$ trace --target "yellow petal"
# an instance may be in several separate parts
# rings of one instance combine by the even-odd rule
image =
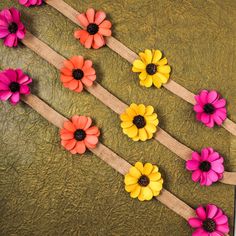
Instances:
[[[146,111],[145,115],[151,115],[154,111],[154,110],[153,106],[150,106],[150,105],[146,107]]]
[[[140,85],[147,87],[151,87],[152,85],[152,76],[148,75],[147,74],[147,78],[144,80],[140,80]]]
[[[146,60],[147,65],[148,64],[152,62],[152,54],[151,50],[147,49],[145,50]]]
[[[136,115],[137,115],[135,111],[129,107],[126,109],[127,116],[128,114],[128,117],[129,115],[131,122]]]
[[[151,173],[148,177],[151,181],[157,181],[161,179],[161,176],[160,172],[153,172],[155,173]]]
[[[156,119],[157,119],[157,115],[158,114],[154,113],[150,115],[146,115],[145,118],[146,121],[152,121]]]
[[[141,141],[146,141],[147,139],[147,133],[144,128],[140,128],[142,129],[139,129],[139,137]]]
[[[159,170],[158,166],[154,165],[153,164],[153,168],[152,173],[157,173]]]
[[[128,128],[132,126],[133,124],[134,126],[133,122],[129,121],[125,122],[122,122],[121,125],[122,128]]]
[[[143,71],[143,69],[139,69],[133,66],[132,68],[132,72],[136,72],[139,73]]]
[[[157,129],[155,125],[148,123],[147,123],[145,127],[146,131],[151,133],[155,133]]]
[[[126,129],[126,134],[131,138],[135,137],[138,133],[138,128],[134,125],[130,127],[131,128]]]
[[[142,187],[141,192],[145,200],[151,200],[153,198],[153,194],[150,188],[148,187]]]
[[[135,69],[145,70],[146,69],[146,65],[140,60],[135,60],[133,63],[133,67],[137,68]]]
[[[169,65],[166,65],[162,66],[158,66],[157,70],[158,68],[158,72],[168,74],[166,73],[170,73],[171,69]]]
[[[140,80],[145,80],[147,77],[147,73],[145,69],[144,71],[142,71],[139,75]]]
[[[156,64],[161,58],[162,56],[162,52],[160,50],[156,50],[155,49],[153,58],[152,63]]]
[[[142,173],[143,173],[143,164],[140,162],[136,162],[135,165],[136,168]]]
[[[142,117],[145,113],[145,106],[143,104],[139,104],[138,107],[138,111],[139,115],[142,115]]]
[[[135,113],[136,115],[140,114],[138,112],[138,105],[134,103],[133,102],[130,106],[130,107]]]
[[[159,124],[159,120],[157,119],[154,120],[149,122],[151,123],[155,126],[157,126]]]
[[[160,191],[154,191],[153,189],[152,193],[153,191],[153,196],[155,196],[155,197],[160,195]]]
[[[148,186],[150,189],[156,191],[160,191],[162,188],[162,184],[163,183],[152,181],[151,180]]]
[[[153,133],[147,132],[147,133],[148,138],[146,139],[151,139],[153,137]]]
[[[143,174],[147,176],[151,173],[153,169],[153,165],[151,163],[147,163],[144,165]]]
[[[140,186],[138,184],[134,184],[132,185],[125,185],[125,189],[127,192],[131,192],[132,191],[138,186]]]
[[[138,181],[138,179],[128,174],[125,175],[124,183],[127,185],[132,185],[137,183]]]
[[[140,51],[139,55],[141,59],[144,63],[145,65],[146,63],[146,57],[145,53],[141,52]]]
[[[164,58],[157,62],[157,65],[163,66],[161,65],[166,65],[168,62],[166,57],[164,57]]]
[[[140,140],[139,137],[140,136],[136,136],[132,138],[133,142],[134,140],[135,142]]]
[[[139,201],[144,201],[145,199],[142,193],[142,190],[141,190],[139,195],[138,196]]]
[[[124,113],[120,115],[120,119],[125,122],[132,121],[132,119],[127,115],[129,114]]]
[[[131,198],[137,198],[140,193],[141,189],[141,188],[138,184],[137,186],[130,194]]]
[[[153,77],[153,83],[155,87],[160,88],[162,86],[162,82],[160,78],[158,77],[160,76],[156,76],[157,72]]]
[[[136,178],[140,178],[141,174],[141,173],[137,168],[132,166],[129,171],[129,174],[134,177]]]
[[[166,83],[168,80],[169,79],[165,76],[166,74],[165,75],[160,73],[156,73],[154,77],[156,77],[158,80],[159,81],[162,83]]]

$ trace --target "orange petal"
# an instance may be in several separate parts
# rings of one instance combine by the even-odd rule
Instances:
[[[66,134],[61,134],[60,136],[62,140],[70,140],[74,138],[74,134],[72,133],[64,133]]]
[[[76,145],[71,151],[70,149],[71,154],[77,154],[76,147]]]
[[[81,44],[84,44],[89,35],[89,34],[87,31],[83,30],[77,30],[76,32],[75,30],[74,36],[76,39],[80,39]]]
[[[89,117],[87,117],[87,122],[85,126],[84,125],[84,130],[86,130],[90,127],[92,123],[92,119]]]
[[[106,20],[105,20],[99,25],[99,29],[100,28],[110,29],[112,25],[110,21]]]
[[[60,130],[60,135],[63,134],[67,134],[72,132],[67,130],[68,129],[63,128],[61,129]]]
[[[77,128],[77,124],[79,117],[78,115],[74,115],[71,119],[73,124],[75,127],[76,128]]]
[[[79,141],[78,143],[77,141],[76,148],[77,153],[82,154],[86,151],[86,149],[85,145],[83,141]]]
[[[92,48],[93,47],[95,49],[99,49],[100,47],[99,48],[93,40]]]
[[[91,47],[94,37],[93,35],[89,35],[85,42],[84,46],[86,47],[84,48],[91,48]]]
[[[105,41],[103,37],[103,36],[98,33],[94,35],[94,40],[95,44],[99,47],[103,47],[101,46],[105,45]]]
[[[67,121],[65,122],[64,123],[64,128],[68,130],[68,131],[75,132],[76,128],[75,127],[71,121]]]
[[[81,80],[84,85],[88,87],[92,86],[93,82],[94,81],[89,80],[87,77],[83,77],[82,80]]]
[[[99,129],[95,126],[93,126],[91,127],[86,130],[86,134],[91,135],[96,135],[99,131]]]
[[[87,76],[91,75],[95,75],[95,73],[96,73],[94,68],[91,67],[85,70],[84,71],[84,75]]]
[[[78,129],[84,129],[85,125],[86,127],[87,121],[87,117],[85,116],[79,116],[79,119],[77,125]]]
[[[85,14],[83,13],[81,14],[79,14],[77,18],[78,18],[80,24],[85,28],[87,27],[89,23]]]
[[[104,36],[111,36],[112,33],[110,29],[101,28],[100,27],[98,32],[100,32],[98,33]],[[104,43],[105,45],[105,40]]]
[[[76,140],[74,139],[70,140],[69,140],[65,146],[66,149],[69,150],[73,149],[74,148],[76,144]]]
[[[70,90],[75,90],[78,86],[78,80],[73,79],[73,80],[70,81],[68,87]]]
[[[89,80],[94,81],[96,80],[96,75],[88,75],[90,76],[86,76]]]
[[[96,145],[98,142],[98,138],[94,135],[86,135],[85,141],[86,140],[89,144]]]
[[[77,89],[73,90],[76,92],[80,93],[83,89],[83,85],[81,81],[78,81],[78,85]]]
[[[89,22],[90,23],[94,23],[95,10],[92,8],[88,9],[86,12],[86,16]]]
[[[95,24],[99,25],[99,24],[103,23],[102,22],[106,17],[106,16],[105,12],[101,11],[97,11],[99,12],[96,12],[95,17]]]
[[[71,81],[72,79],[73,81],[73,77],[71,76],[67,76],[61,75],[60,79],[62,83],[63,82],[66,83]]]
[[[64,62],[64,66],[68,69],[72,71],[74,68],[73,64],[71,64],[73,63],[68,60],[65,60]]]
[[[85,139],[84,142],[87,148],[92,149],[93,149],[97,146],[89,143],[88,143]]]
[[[91,67],[92,67],[93,64],[91,60],[85,60],[84,64],[82,69],[85,70]]]
[[[73,64],[76,69],[81,69],[83,66],[84,62],[84,58],[81,56],[75,56],[70,59],[70,60]]]
[[[61,74],[68,76],[72,76],[72,71],[65,67],[60,70]]]

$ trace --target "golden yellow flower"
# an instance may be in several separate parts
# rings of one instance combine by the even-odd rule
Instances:
[[[157,114],[155,112],[154,114],[154,109],[151,105],[146,107],[142,104],[138,105],[133,103],[128,107],[124,113],[120,115],[121,122],[121,126],[123,129],[123,133],[127,135],[135,141],[145,141],[152,138],[157,129],[157,126],[159,122],[157,118]]]
[[[140,59],[135,60],[133,63],[132,71],[140,73],[139,76],[140,82],[140,86],[151,87],[153,83],[157,88],[159,88],[168,81],[170,75],[171,69],[166,58],[162,58],[162,52],[159,50],[152,50],[146,49],[145,52],[141,52],[139,53]]]
[[[157,170],[159,170],[157,166],[149,163],[147,163],[144,165],[140,162],[136,162],[135,166],[132,166],[129,171],[129,173],[125,175],[124,184],[125,182],[125,190],[131,194],[129,195],[133,198],[137,198],[137,196],[140,201],[148,200],[152,200],[153,196],[158,196],[160,193],[163,187],[163,180],[161,177],[161,173]]]

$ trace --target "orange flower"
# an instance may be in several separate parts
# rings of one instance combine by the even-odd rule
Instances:
[[[79,14],[78,18],[79,22],[84,29],[75,31],[74,36],[77,39],[79,39],[81,44],[85,46],[85,48],[89,48],[94,47],[92,48],[96,49],[100,48],[106,44],[104,37],[105,36],[111,36],[111,29],[110,29],[112,25],[110,21],[106,20],[105,21],[106,16],[105,12],[101,11],[95,12],[95,10],[91,8],[86,11],[86,13]]]
[[[77,92],[81,92],[83,89],[84,85],[88,87],[92,85],[96,78],[96,73],[93,67],[92,66],[92,61],[90,60],[86,60],[81,56],[75,56],[68,60],[64,61],[64,66],[61,70],[61,80],[64,86],[64,87],[68,88]]]
[[[71,121],[68,121],[64,122],[63,128],[60,130],[61,144],[65,149],[69,151],[73,154],[80,153],[78,154],[83,154],[86,150],[86,148],[91,149],[95,148],[98,142],[98,138],[100,134],[100,133],[99,129],[95,126],[91,126],[93,120],[89,117],[76,115],[72,117]]]

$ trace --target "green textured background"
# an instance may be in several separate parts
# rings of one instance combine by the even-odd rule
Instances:
[[[13,107],[6,103],[0,102],[0,235],[138,235],[160,235],[181,236],[190,235],[191,231],[186,221],[157,201],[143,202],[132,200],[124,190],[123,177],[91,153],[80,156],[72,156],[61,147],[57,129],[29,107],[23,104]],[[149,48],[158,48],[165,52],[173,71],[171,76],[175,81],[195,93],[204,88],[218,90],[228,101],[228,116],[236,122],[236,96],[235,61],[236,51],[236,1],[228,0],[194,0],[190,1],[174,0],[124,0],[112,1],[64,0],[80,12],[92,7],[106,11],[113,24],[113,35],[136,52]],[[192,106],[172,94],[165,89],[148,89],[138,86],[137,74],[131,73],[131,65],[107,47],[98,51],[85,49],[73,37],[73,33],[77,26],[51,7],[46,5],[28,9],[19,5],[16,0],[0,0],[0,8],[14,6],[22,10],[22,20],[30,31],[62,55],[68,57],[75,55],[81,55],[94,61],[99,83],[127,104],[133,102],[153,105],[158,113],[161,127],[177,139],[192,148],[198,150],[205,146],[212,146],[225,157],[225,166],[228,171],[236,170],[236,139],[222,128],[209,129],[196,122]],[[134,163],[139,160],[159,165],[165,180],[164,187],[193,207],[211,202],[223,208],[230,218],[231,229],[233,229],[233,221],[234,187],[218,183],[209,188],[201,187],[191,181],[190,174],[184,170],[184,162],[164,147],[153,140],[146,142],[133,142],[124,135],[119,127],[120,122],[117,115],[87,92],[76,94],[63,88],[59,80],[59,74],[56,69],[31,51],[22,45],[15,50],[4,47],[0,42],[0,69],[20,67],[34,78],[33,92],[66,117],[70,117],[76,113],[91,116],[102,131],[102,142],[129,162]]]

